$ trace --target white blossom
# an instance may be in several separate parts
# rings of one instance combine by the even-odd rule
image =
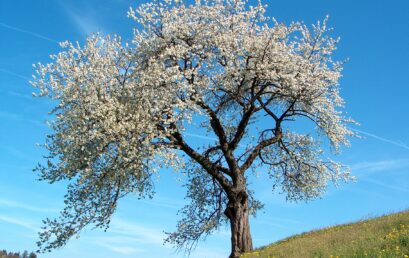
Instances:
[[[182,221],[179,225],[179,233],[171,234],[170,242],[182,245],[212,231],[222,222],[223,212],[199,213],[206,207],[211,211],[229,206],[239,192],[247,192],[246,176],[249,168],[258,169],[258,165],[268,168],[275,185],[280,187],[290,200],[310,199],[323,193],[329,180],[348,179],[349,173],[342,165],[324,158],[320,140],[328,139],[336,154],[341,146],[349,144],[348,137],[354,135],[346,126],[353,121],[344,117],[341,109],[345,103],[339,93],[342,63],[331,58],[339,40],[330,37],[326,19],[310,28],[299,21],[287,25],[265,16],[265,7],[262,3],[250,8],[244,0],[196,0],[192,5],[186,1],[166,0],[148,2],[128,11],[128,16],[136,22],[132,43],[123,43],[119,36],[101,36],[97,34],[88,38],[84,46],[68,42],[60,43],[64,51],[52,56],[52,63],[35,65],[37,74],[31,83],[40,90],[38,95],[50,97],[57,104],[53,111],[52,132],[45,145],[50,154],[47,165],[37,167],[43,179],[53,182],[64,179],[72,179],[67,196],[67,206],[58,220],[47,222],[51,229],[42,233],[41,242],[49,242],[45,249],[59,247],[88,224],[107,225],[119,198],[131,192],[151,195],[151,176],[166,165],[178,170],[187,170],[191,163],[198,165],[189,174],[189,197],[193,205],[185,209],[186,216],[196,222],[204,220],[204,224],[196,225]],[[205,129],[216,137],[215,143],[196,148],[189,146],[183,137],[185,128],[189,123]],[[301,134],[289,130],[293,124],[305,118],[315,126],[319,134]],[[261,204],[249,197],[249,209],[256,210]],[[194,186],[194,182],[204,184],[202,190]],[[222,205],[214,206],[214,196]],[[241,152],[238,145],[247,145]],[[214,194],[206,197],[206,191]]]

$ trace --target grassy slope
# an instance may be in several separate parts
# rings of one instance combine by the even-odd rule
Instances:
[[[327,258],[362,257],[374,258],[378,257],[387,258],[394,258],[398,257],[409,258],[409,210],[406,211],[384,216],[377,218],[344,225],[335,226],[294,236],[277,242],[265,247],[260,248],[250,253],[245,254],[240,257],[245,258],[252,258],[256,257],[271,258],[293,258],[323,257]]]

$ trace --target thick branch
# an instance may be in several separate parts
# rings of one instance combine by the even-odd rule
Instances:
[[[210,123],[215,133],[218,137],[221,147],[227,163],[230,169],[231,175],[233,177],[233,181],[235,178],[235,171],[239,170],[238,169],[238,166],[231,149],[229,147],[229,143],[228,145],[227,139],[223,126],[220,121],[215,112],[207,105],[202,101],[197,99],[193,99],[195,100],[197,105],[198,105],[202,108],[209,114],[210,118]]]
[[[245,132],[245,130],[252,115],[254,113],[255,107],[252,105],[244,114],[237,128],[236,134],[235,135],[231,142],[229,144],[229,148],[233,150],[235,149],[242,138]]]
[[[213,163],[208,159],[203,156],[190,147],[184,140],[181,134],[176,130],[171,135],[171,140],[176,142],[181,149],[183,151],[191,158],[201,165],[208,173],[216,179],[227,193],[229,193],[231,188],[231,184],[227,178],[221,173],[218,171],[228,172],[228,170],[219,165]]]
[[[246,111],[244,107],[244,113],[242,118],[238,125],[236,133],[234,137],[230,143],[229,144],[229,148],[233,150],[235,149],[242,138],[245,132],[245,130],[253,114],[258,111],[258,110],[255,105],[255,101],[258,100],[268,86],[268,84],[262,85],[258,91],[259,92],[255,93],[255,90],[258,85],[258,77],[254,77],[251,87],[251,98],[249,101],[248,106],[249,106],[247,110]]]
[[[193,97],[193,99],[196,103],[199,106],[207,112],[210,117],[210,123],[216,135],[218,136],[220,144],[221,144],[223,150],[223,146],[227,144],[227,140],[225,132],[221,123],[217,116],[217,114],[205,103],[204,102]]]
[[[246,160],[242,165],[240,168],[241,171],[246,171],[252,165],[254,161],[259,155],[261,150],[264,149],[264,148],[276,143],[282,138],[282,134],[281,129],[277,128],[276,128],[275,132],[275,136],[268,139],[262,140],[253,150],[249,155]]]
[[[262,109],[276,121],[278,121],[278,119],[277,115],[274,114],[274,112],[272,112],[267,106],[275,99],[272,97],[270,98],[264,103],[263,102],[260,97],[259,99],[258,97],[258,101],[260,104],[259,109]]]

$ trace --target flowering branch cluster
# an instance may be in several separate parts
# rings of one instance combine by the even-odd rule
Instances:
[[[260,164],[268,168],[271,175],[291,200],[309,199],[321,195],[329,179],[335,182],[341,178],[348,178],[348,174],[339,163],[321,158],[322,152],[314,137],[327,138],[336,153],[342,145],[348,145],[348,137],[354,135],[346,126],[352,121],[345,118],[339,108],[344,105],[339,93],[338,82],[341,76],[342,63],[330,59],[338,41],[328,36],[327,19],[310,29],[302,23],[282,24],[265,16],[265,6],[248,7],[245,0],[196,0],[194,4],[173,0],[149,2],[129,11],[128,15],[139,24],[141,29],[135,29],[132,44],[124,44],[118,36],[102,37],[97,34],[88,38],[84,46],[62,43],[65,50],[52,58],[53,63],[36,66],[37,75],[31,83],[40,90],[39,95],[48,96],[57,102],[51,124],[53,131],[45,145],[49,152],[47,165],[38,167],[42,179],[53,182],[65,179],[73,180],[66,197],[66,208],[59,219],[46,221],[47,226],[41,236],[40,243],[46,244],[43,250],[59,247],[88,224],[107,226],[119,198],[131,192],[136,192],[143,196],[152,194],[152,175],[165,165],[183,171],[186,167],[185,156],[198,165],[200,173],[193,176],[188,187],[193,209],[184,209],[187,218],[204,218],[192,215],[204,206],[211,207],[209,221],[187,232],[185,227],[178,225],[183,234],[175,234],[172,242],[183,245],[218,226],[221,221],[221,208],[238,193],[248,170]],[[187,123],[194,124],[217,137],[215,143],[194,149],[183,136]],[[310,121],[320,134],[298,134],[290,130],[293,123],[302,119]],[[191,234],[192,237],[177,238]],[[213,194],[206,196],[205,191]]]

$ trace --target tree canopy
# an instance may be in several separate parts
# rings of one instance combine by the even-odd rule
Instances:
[[[196,241],[217,229],[222,223],[230,221],[232,229],[232,258],[252,248],[247,215],[254,214],[262,206],[247,188],[247,178],[260,168],[271,176],[273,186],[280,187],[290,200],[307,200],[323,194],[329,180],[335,182],[349,178],[348,170],[340,164],[324,157],[323,144],[328,141],[333,152],[338,153],[341,146],[348,145],[348,137],[354,135],[346,126],[353,121],[345,117],[341,110],[344,103],[338,91],[343,62],[334,61],[331,57],[339,40],[330,37],[326,19],[310,28],[299,21],[287,25],[265,16],[265,6],[260,3],[253,8],[244,0],[197,0],[192,4],[182,1],[164,0],[149,2],[129,11],[128,16],[137,23],[132,42],[123,42],[119,36],[103,36],[95,34],[88,37],[84,46],[68,42],[62,43],[63,51],[52,57],[52,63],[36,65],[37,76],[31,83],[40,90],[38,95],[50,97],[56,104],[50,124],[53,131],[47,138],[45,146],[49,153],[46,164],[36,167],[42,179],[51,182],[69,180],[66,205],[59,218],[46,220],[45,230],[39,234],[42,251],[60,247],[89,224],[106,228],[120,198],[130,193],[136,193],[142,198],[153,194],[153,176],[166,166],[186,174],[187,195],[192,203],[181,210],[183,216],[175,233],[169,233],[168,241],[179,247],[193,247]],[[186,132],[193,126],[215,138],[213,142],[198,147],[186,141]],[[307,121],[316,128],[307,133],[295,129],[297,123],[303,126]]]

